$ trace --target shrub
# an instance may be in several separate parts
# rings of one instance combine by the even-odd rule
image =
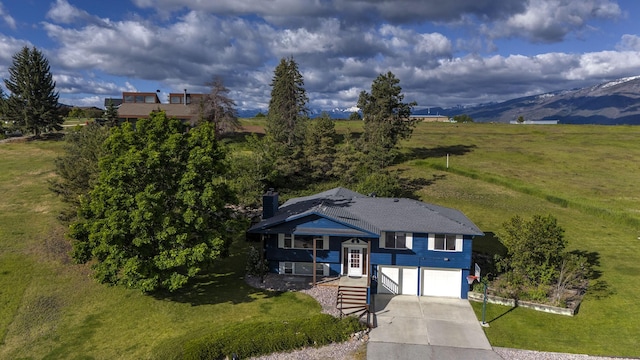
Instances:
[[[220,359],[235,354],[242,358],[247,358],[277,352],[292,350],[310,346],[322,346],[334,342],[340,342],[348,340],[352,334],[365,328],[356,318],[350,317],[338,319],[326,314],[320,314],[307,319],[299,319],[283,321],[259,322],[250,322],[235,324],[224,329],[200,338],[194,339],[184,344],[183,353],[185,359]]]

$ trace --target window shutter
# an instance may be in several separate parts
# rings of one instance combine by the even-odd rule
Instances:
[[[412,233],[406,233],[405,238],[405,244],[407,249],[412,249],[413,247],[413,238]]]
[[[456,235],[456,251],[461,252],[463,251],[463,236],[461,235]]]
[[[330,237],[328,235],[324,235],[323,238],[323,248],[324,250],[328,250],[329,248],[329,243]]]
[[[379,241],[379,247],[380,249],[384,249],[385,247],[385,242],[386,234],[385,232],[381,232],[381,235]]]
[[[434,247],[435,241],[435,235],[433,234],[428,234],[428,250],[434,250],[435,246]]]
[[[281,275],[285,273],[284,264],[284,262],[279,262],[279,267],[278,271]]]
[[[278,248],[284,248],[284,235],[283,233],[279,233],[278,236]]]

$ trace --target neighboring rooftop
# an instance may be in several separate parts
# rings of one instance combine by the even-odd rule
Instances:
[[[123,92],[118,111],[118,115],[121,120],[128,121],[133,121],[142,118],[148,118],[151,112],[160,110],[165,111],[168,117],[173,117],[194,123],[198,115],[197,105],[205,95],[200,93],[188,93],[186,90],[181,93],[170,93],[168,103],[162,103],[159,98],[157,92]]]

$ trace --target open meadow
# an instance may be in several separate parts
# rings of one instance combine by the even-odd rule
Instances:
[[[488,304],[486,332],[493,346],[613,356],[640,357],[640,306],[636,305],[640,294],[640,190],[637,185],[640,174],[640,126],[536,126],[493,124],[466,124],[420,123],[411,139],[402,143],[403,160],[395,167],[404,177],[423,180],[416,192],[425,201],[460,209],[486,233],[494,233],[513,215],[553,214],[564,229],[570,248],[584,251],[598,262],[598,276],[574,318],[526,310]],[[249,288],[242,279],[245,264],[244,241],[235,242],[231,257],[220,261],[213,272],[179,293],[151,296],[132,290],[98,284],[89,277],[88,266],[71,264],[66,253],[69,247],[64,239],[64,229],[55,218],[62,205],[48,189],[48,180],[55,176],[53,160],[62,150],[62,141],[32,142],[0,144],[0,191],[3,195],[0,210],[0,358],[75,358],[98,359],[129,358],[133,359],[158,358],[173,351],[184,340],[240,321],[307,317],[320,312],[320,306],[308,296],[296,293],[270,293]],[[362,123],[338,121],[338,132],[359,132]],[[481,251],[495,246],[489,238],[476,238],[474,246]],[[258,128],[262,122],[253,119],[249,124]],[[472,303],[479,317],[481,304]]]

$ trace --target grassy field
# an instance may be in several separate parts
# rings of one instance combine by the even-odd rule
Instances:
[[[570,249],[582,250],[598,261],[599,278],[592,282],[596,285],[585,297],[578,315],[573,318],[546,314],[525,309],[488,305],[487,319],[492,325],[486,329],[491,345],[551,351],[623,356],[640,356],[640,308],[636,305],[639,294],[638,274],[640,268],[640,190],[637,186],[640,170],[637,161],[640,157],[640,127],[568,126],[520,126],[493,124],[420,124],[413,138],[405,144],[406,161],[397,167],[405,176],[425,178],[431,183],[419,192],[423,200],[460,208],[486,233],[497,231],[503,222],[517,214],[526,217],[536,214],[553,214],[565,230]],[[483,247],[488,239],[476,239],[474,246]],[[482,304],[473,304],[479,316]],[[449,168],[446,167],[446,154],[449,154]]]
[[[640,356],[640,308],[635,304],[640,294],[637,274],[640,270],[640,190],[635,186],[640,176],[640,127],[568,126],[522,126],[491,124],[422,124],[418,126],[412,139],[403,143],[403,161],[395,167],[406,177],[424,179],[424,185],[418,192],[424,201],[460,208],[486,233],[496,232],[503,222],[515,215],[553,214],[565,230],[570,248],[585,251],[598,261],[597,287],[588,293],[576,317],[545,314],[525,309],[488,305],[487,316],[491,326],[485,330],[493,346],[617,356]],[[134,291],[97,284],[90,278],[87,266],[71,264],[65,254],[68,247],[56,218],[60,203],[47,189],[47,180],[53,177],[53,160],[62,149],[60,142],[28,142],[16,144],[0,144],[0,191],[3,195],[0,211],[0,358],[85,358],[89,359],[134,358],[156,358],[186,338],[245,319],[292,318],[318,313],[320,308],[311,298],[298,294],[280,294],[251,290],[241,279],[244,267],[243,242],[236,243],[232,258],[222,260],[215,271],[181,293],[170,296],[146,296]],[[360,132],[361,123],[343,121],[336,123],[339,131]],[[490,238],[478,238],[473,245],[479,248],[492,248]],[[249,125],[259,127],[264,121],[252,120]],[[472,303],[479,317],[481,304]],[[445,165],[449,153],[449,169]]]

